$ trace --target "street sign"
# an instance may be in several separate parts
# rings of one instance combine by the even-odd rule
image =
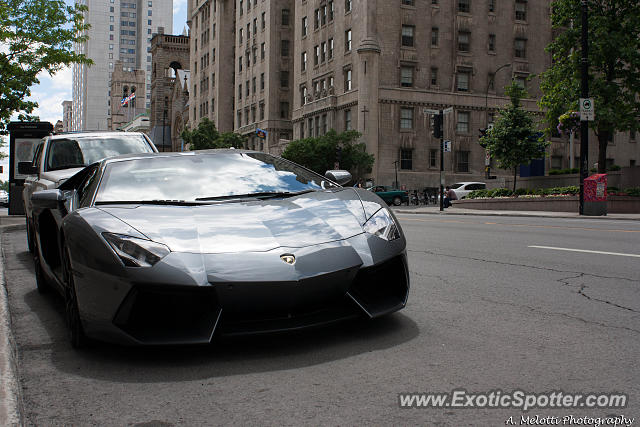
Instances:
[[[580,98],[580,121],[594,121],[595,119],[594,101],[593,98]]]
[[[448,107],[450,108],[447,108],[443,110],[443,114],[448,114],[453,112],[453,107]]]
[[[449,140],[445,140],[444,143],[444,152],[451,152],[451,141]]]
[[[440,111],[438,110],[429,109],[425,107],[424,109],[423,107],[423,114],[428,115],[428,114],[432,115],[436,115],[440,113]]]

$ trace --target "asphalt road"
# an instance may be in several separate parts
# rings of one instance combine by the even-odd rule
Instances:
[[[640,258],[628,255],[640,255],[640,222],[599,220],[415,215],[399,216],[407,238],[412,285],[408,308],[391,316],[371,322],[353,322],[318,331],[264,337],[225,340],[211,347],[138,349],[99,345],[83,351],[73,351],[67,342],[61,299],[51,295],[41,296],[36,292],[32,261],[26,250],[24,230],[6,231],[2,239],[13,324],[19,351],[24,410],[28,424],[169,425],[220,425],[224,424],[275,425],[504,425],[511,415],[517,425],[523,412],[517,409],[400,409],[399,392],[445,392],[462,388],[475,392],[523,390],[527,392],[624,392],[630,396],[627,409],[538,409],[527,412],[526,416],[591,416],[622,415],[640,422]],[[550,247],[615,253],[576,252],[530,246]]]

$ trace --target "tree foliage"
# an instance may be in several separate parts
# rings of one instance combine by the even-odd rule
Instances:
[[[514,192],[516,187],[516,178],[518,165],[527,164],[532,160],[544,156],[545,148],[549,145],[548,141],[541,140],[540,135],[536,128],[532,114],[524,109],[521,104],[521,99],[527,96],[526,90],[514,82],[505,89],[505,93],[511,98],[511,103],[499,111],[499,116],[493,128],[484,136],[480,139],[480,143],[490,151],[492,157],[496,159],[500,168],[514,170]]]
[[[200,122],[196,128],[192,130],[185,128],[181,134],[181,137],[185,143],[189,145],[189,150],[198,150],[222,148],[242,148],[246,139],[244,136],[231,132],[219,133],[214,122],[205,117]]]
[[[618,131],[640,130],[640,96],[640,2],[636,0],[588,0],[589,15],[588,30],[589,46],[588,50],[589,66],[589,96],[594,98],[595,121],[589,122],[590,128],[594,130],[599,142],[598,168],[600,173],[605,171],[607,142]],[[581,0],[554,0],[552,4],[552,25],[556,36],[547,49],[553,56],[553,64],[542,76],[541,87],[543,94],[539,105],[546,110],[546,119],[549,131],[557,125],[559,116],[568,111],[577,110],[581,91]]]
[[[362,135],[354,130],[346,131],[339,134],[332,128],[325,135],[297,140],[290,142],[281,156],[300,164],[320,174],[324,174],[328,170],[332,170],[339,157],[340,169],[349,170],[354,178],[358,180],[365,174],[371,172],[374,161],[374,156],[366,152],[366,147],[364,143],[357,143],[356,140]]]
[[[86,31],[90,26],[84,22],[84,13],[88,8],[83,5],[67,6],[63,0],[0,0],[0,80],[0,134],[7,134],[6,127],[14,113],[19,113],[19,120],[34,120],[30,115],[39,104],[27,99],[31,94],[30,87],[40,82],[37,77],[40,72],[48,72],[51,76],[63,68],[74,63],[91,64],[91,60],[84,55],[73,51],[74,43],[80,43],[87,40]]]

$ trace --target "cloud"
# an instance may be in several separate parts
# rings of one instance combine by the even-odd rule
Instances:
[[[49,87],[56,90],[67,90],[71,93],[72,83],[72,67],[66,67],[51,76],[46,72],[41,73],[37,76],[40,81],[40,86],[44,86]]]

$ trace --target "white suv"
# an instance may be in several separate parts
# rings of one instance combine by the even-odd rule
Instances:
[[[35,191],[56,188],[65,181],[86,166],[104,158],[124,154],[157,152],[155,145],[145,134],[130,132],[106,132],[73,132],[50,135],[43,138],[35,148],[33,160],[29,162],[20,162],[18,166],[20,174],[30,175],[25,179],[23,193],[23,201],[26,220],[27,238],[29,250],[33,252],[34,247],[31,196]]]

